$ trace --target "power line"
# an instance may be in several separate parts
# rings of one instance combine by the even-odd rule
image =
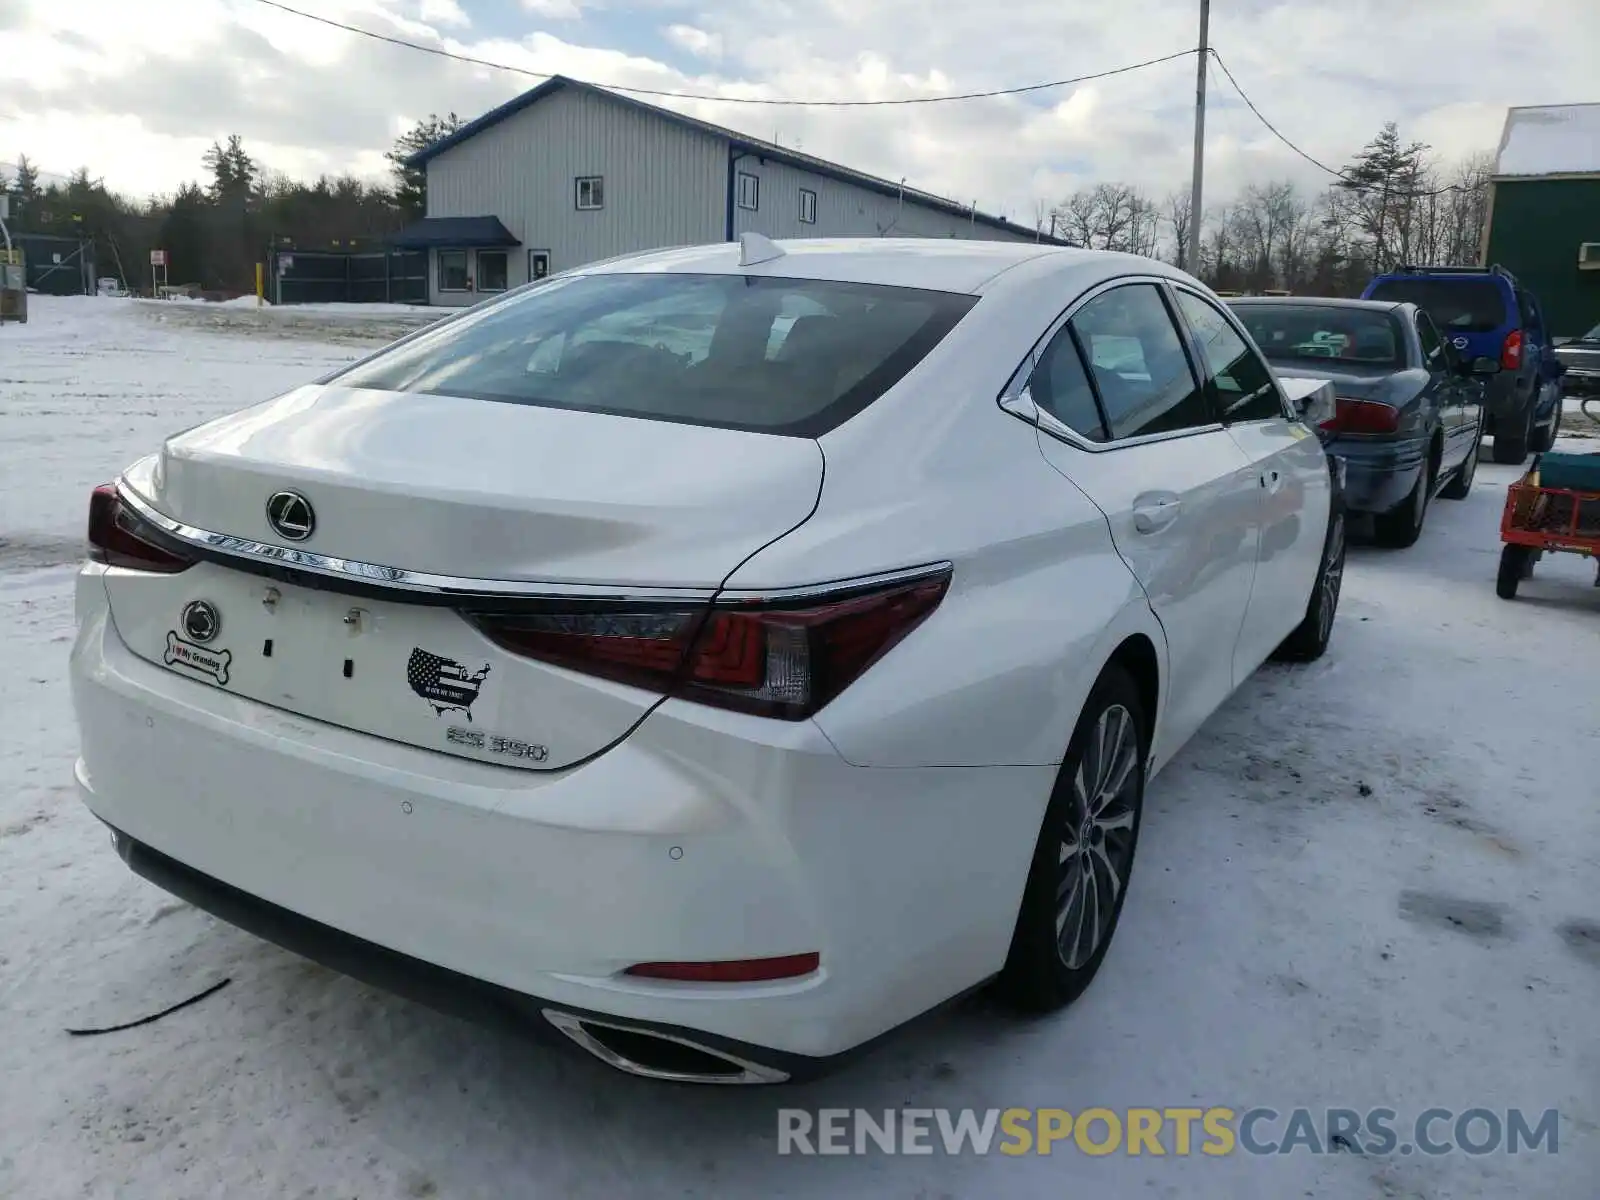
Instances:
[[[1198,51],[1193,47],[1116,68],[1074,77],[1011,87],[947,95],[875,100],[832,100],[741,97],[626,86],[607,83],[593,83],[589,85],[621,93],[685,100],[779,107],[843,108],[887,107],[935,104],[1024,94],[1073,85],[1123,74],[1193,55]],[[370,39],[460,62],[518,74],[529,78],[549,80],[553,74],[479,58],[373,31],[291,7],[276,0],[256,0],[258,4]]]
[[[1293,152],[1329,175],[1339,180],[1348,190],[1365,191],[1381,190],[1373,185],[1362,183],[1351,178],[1347,173],[1328,166],[1298,146],[1269,121],[1245,92],[1231,72],[1219,52],[1212,47],[1209,52],[1241,99],[1266,129]],[[1471,190],[1460,185],[1448,185],[1439,189],[1411,191],[1391,191],[1387,193],[1392,199],[1415,199]]]

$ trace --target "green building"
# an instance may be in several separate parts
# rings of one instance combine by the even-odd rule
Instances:
[[[1575,105],[1513,108],[1508,111],[1491,185],[1483,253],[1483,264],[1500,264],[1533,292],[1545,309],[1549,330],[1556,339],[1576,337],[1600,323],[1600,102]]]

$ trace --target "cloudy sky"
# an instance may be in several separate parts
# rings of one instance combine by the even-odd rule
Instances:
[[[237,131],[258,161],[296,176],[345,171],[381,178],[384,151],[402,128],[433,111],[475,116],[538,81],[380,43],[272,9],[257,0],[0,0],[0,165],[24,154],[52,173],[87,166],[113,188],[136,194],[167,191],[201,173],[200,156],[212,141]],[[1196,42],[1197,0],[504,0],[284,0],[288,4],[370,30],[525,69],[614,84],[752,98],[881,99],[979,90],[1082,75],[1180,50]],[[1212,41],[1264,114],[1315,158],[1340,166],[1389,118],[1447,159],[1496,145],[1506,106],[1600,100],[1593,64],[1600,45],[1600,1],[1578,0],[1213,0]],[[1006,98],[903,108],[814,109],[664,100],[693,114],[1031,223],[1037,200],[1055,200],[1087,181],[1129,180],[1160,194],[1188,179],[1195,63],[1190,57],[1103,81]],[[1252,179],[1321,177],[1264,130],[1213,67],[1208,124],[1208,201]]]

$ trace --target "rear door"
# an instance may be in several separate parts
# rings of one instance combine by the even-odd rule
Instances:
[[[1254,475],[1244,454],[1216,420],[1187,355],[1163,285],[1151,279],[1114,284],[1089,298],[1056,330],[1039,355],[1029,388],[1040,414],[1040,445],[1047,460],[1105,513],[1116,548],[1141,583],[1168,641],[1169,667],[1163,720],[1153,752],[1161,760],[1187,740],[1232,691],[1234,645],[1248,600],[1256,563]]]
[[[1192,336],[1205,377],[1205,387],[1228,432],[1248,460],[1258,556],[1252,591],[1234,651],[1234,674],[1240,681],[1254,671],[1303,619],[1322,559],[1332,487],[1322,443],[1304,424],[1292,417],[1270,369],[1231,316],[1198,292],[1179,286],[1174,293]]]

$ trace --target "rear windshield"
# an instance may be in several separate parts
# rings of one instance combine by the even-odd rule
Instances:
[[[570,409],[804,437],[819,436],[861,411],[911,370],[977,301],[973,296],[876,285],[778,278],[662,273],[621,273],[551,279],[417,337],[333,378],[342,385]]]
[[[1234,306],[1236,315],[1269,360],[1314,359],[1383,367],[1404,366],[1404,342],[1400,321],[1389,312],[1339,306],[1258,304]]]
[[[1502,290],[1491,281],[1480,279],[1455,280],[1408,278],[1381,281],[1372,289],[1369,299],[1415,303],[1429,314],[1444,333],[1481,333],[1497,331],[1508,323]]]

